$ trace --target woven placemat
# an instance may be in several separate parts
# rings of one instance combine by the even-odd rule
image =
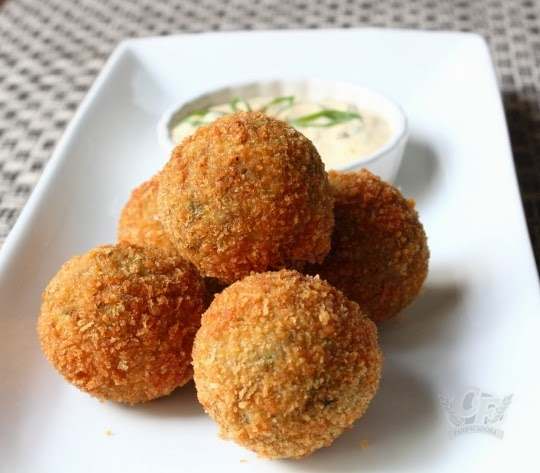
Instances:
[[[180,0],[170,1],[146,0],[8,0],[2,4],[0,0],[0,141],[0,245],[16,220],[64,128],[107,57],[122,38],[217,30],[351,27],[370,26],[476,31],[488,39],[497,68],[508,120],[519,181],[530,233],[538,262],[540,254],[540,100],[540,1],[470,0],[466,1],[430,0],[315,0]]]

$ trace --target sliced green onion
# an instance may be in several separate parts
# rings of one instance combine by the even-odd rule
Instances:
[[[195,110],[190,113],[186,116],[180,120],[180,123],[187,123],[195,127],[211,123],[214,120],[209,120],[205,119],[209,113],[217,113],[221,115],[225,115],[224,112],[208,109],[198,109],[200,110]]]
[[[284,105],[283,109],[290,108],[293,104],[295,100],[295,96],[281,96],[275,98],[262,107],[260,109],[261,112],[266,112],[269,108],[274,107],[278,105]]]
[[[229,103],[230,106],[233,112],[242,111],[238,107],[239,104],[242,104],[245,108],[245,110],[250,111],[251,111],[251,107],[247,101],[240,97],[234,97]]]
[[[362,120],[361,115],[356,112],[336,110],[334,109],[326,109],[321,111],[302,116],[291,120],[289,122],[292,126],[299,127],[329,127],[354,120]]]

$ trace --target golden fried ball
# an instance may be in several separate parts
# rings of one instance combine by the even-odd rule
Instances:
[[[133,190],[127,203],[124,207],[121,214],[118,225],[118,240],[127,242],[142,246],[152,246],[164,249],[164,250],[176,252],[176,248],[171,242],[165,232],[158,218],[157,208],[158,204],[157,198],[159,185],[157,177],[153,178],[143,183]]]
[[[333,219],[333,202],[323,164],[315,148],[309,140],[285,123],[256,112],[242,112],[223,117],[197,131],[174,150],[171,159],[160,174],[158,206],[161,222],[182,256],[194,263],[203,275],[217,278],[226,283],[234,282],[250,273],[285,267],[301,267],[304,262],[321,262],[329,250]]]
[[[131,404],[147,401],[167,394],[192,379],[191,352],[193,340],[200,323],[205,294],[202,280],[193,266],[181,259],[156,248],[142,247],[122,243],[115,246],[102,246],[70,259],[51,280],[44,293],[37,328],[42,350],[49,361],[70,383],[96,397]]]
[[[335,199],[335,226],[332,242],[332,249],[322,265],[309,268],[308,272],[316,273],[341,290],[354,301],[376,322],[384,321],[396,315],[417,296],[427,275],[429,255],[426,236],[412,200],[406,200],[397,189],[366,170],[346,173],[330,172],[329,177]]]
[[[118,225],[118,241],[130,243],[141,246],[153,246],[178,255],[176,248],[171,242],[164,230],[158,218],[157,206],[159,181],[156,176],[151,179],[143,183],[132,191],[130,198],[124,207]],[[214,295],[220,292],[226,286],[215,278],[204,278],[205,285],[207,292],[207,302],[210,303]]]
[[[323,280],[288,270],[254,274],[230,286],[217,296],[202,318],[202,325],[196,337],[193,354],[194,376],[199,400],[207,412],[219,425],[222,436],[233,440],[265,457],[272,458],[303,457],[324,446],[328,446],[347,428],[364,413],[377,390],[381,373],[382,357],[378,344],[376,325],[361,312],[359,306]]]

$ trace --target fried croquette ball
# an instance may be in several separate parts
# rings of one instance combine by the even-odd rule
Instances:
[[[176,248],[171,242],[165,232],[158,218],[157,208],[158,190],[159,183],[156,176],[137,187],[132,193],[121,214],[118,226],[118,241],[130,243],[141,246],[151,246],[163,249],[165,251],[178,254]],[[207,292],[207,302],[210,303],[214,295],[220,292],[226,286],[214,278],[204,278],[205,285]]]
[[[156,248],[135,246],[123,243],[113,246],[102,246],[67,261],[49,283],[44,293],[37,328],[42,349],[47,359],[72,384],[98,398],[133,404],[150,400],[168,394],[192,378],[191,353],[194,336],[199,327],[205,294],[203,283],[195,268],[184,260]]]
[[[233,282],[251,273],[287,267],[301,268],[304,262],[320,263],[330,248],[330,241],[333,224],[333,201],[323,163],[316,149],[308,139],[285,123],[258,112],[242,112],[220,118],[208,126],[202,127],[176,147],[170,160],[160,174],[158,203],[161,222],[182,256],[194,263],[203,276],[214,277],[226,283]]]
[[[129,199],[122,211],[118,225],[118,240],[142,246],[152,246],[164,249],[164,250],[176,252],[175,246],[171,243],[158,218],[157,206],[158,202],[157,199],[159,183],[157,177],[153,178],[143,183],[133,190]]]
[[[366,170],[346,173],[330,172],[329,177],[335,199],[335,225],[331,251],[322,265],[309,268],[308,272],[316,273],[344,292],[351,300],[356,301],[365,312],[376,322],[381,322],[395,316],[417,296],[427,275],[429,255],[426,236],[412,200],[406,200],[397,189]]]
[[[230,286],[217,296],[202,318],[202,325],[196,337],[193,354],[194,376],[199,400],[208,414],[219,424],[221,436],[231,439],[267,458],[303,457],[324,446],[328,446],[357,419],[363,415],[378,388],[382,363],[375,324],[351,301],[325,281],[289,270],[254,274]]]

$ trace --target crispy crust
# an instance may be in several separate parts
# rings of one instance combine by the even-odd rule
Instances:
[[[324,446],[328,445],[365,412],[378,387],[382,363],[375,324],[362,314],[358,305],[344,297],[342,293],[317,277],[304,276],[294,271],[282,270],[278,272],[254,274],[230,286],[217,296],[202,318],[202,325],[196,337],[193,354],[194,376],[199,400],[209,415],[219,424],[221,434],[267,458],[303,457]]]
[[[160,219],[166,231],[182,256],[194,263],[202,274],[229,283],[241,278],[253,271],[258,272],[285,267],[301,267],[304,262],[321,262],[330,249],[330,239],[333,226],[333,201],[323,163],[311,142],[285,123],[256,112],[243,112],[224,117],[198,130],[175,149],[171,159],[160,174],[159,196],[158,201]]]
[[[358,303],[374,321],[380,322],[395,316],[417,296],[427,275],[429,255],[426,236],[412,200],[406,200],[397,189],[365,170],[347,173],[330,172],[329,177],[335,200],[335,215],[336,223],[332,241],[332,249],[322,265],[308,268],[310,274],[318,274],[345,293],[350,298]]]
[[[156,247],[179,256],[175,246],[171,242],[158,218],[158,192],[159,182],[156,175],[153,178],[143,183],[134,189],[121,214],[118,226],[118,241],[130,243],[141,246],[149,246]],[[213,278],[205,278],[204,280],[207,293],[207,306],[212,300],[214,295],[222,291],[226,285]]]
[[[157,205],[157,199],[159,183],[157,177],[153,178],[141,184],[133,190],[128,201],[123,209],[119,220],[117,233],[118,241],[123,241],[137,245],[144,246],[152,246],[166,250],[176,252],[176,249],[164,231],[162,226],[158,218]]]
[[[115,246],[102,246],[67,261],[45,289],[37,328],[42,350],[49,361],[69,382],[96,397],[132,404],[146,401],[168,394],[191,379],[191,349],[194,336],[199,326],[205,295],[202,280],[192,265],[157,248],[143,247],[122,243]]]

